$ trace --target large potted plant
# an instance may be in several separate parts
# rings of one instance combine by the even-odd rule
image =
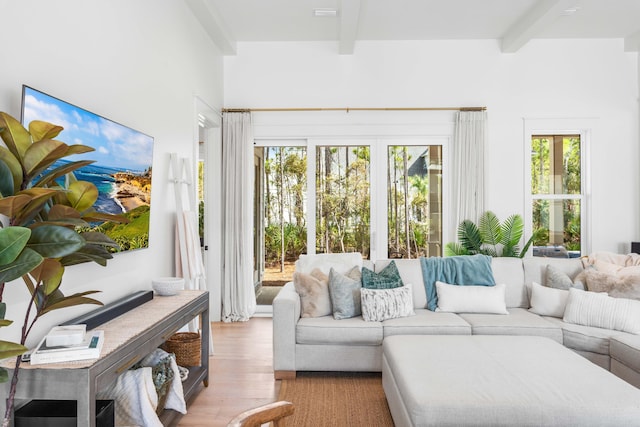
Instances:
[[[30,296],[30,301],[22,319],[20,342],[0,341],[0,359],[16,357],[11,379],[6,369],[0,367],[0,383],[11,380],[2,427],[8,426],[12,415],[22,353],[27,351],[25,343],[36,321],[49,312],[67,307],[88,304],[103,305],[100,301],[87,296],[99,291],[89,291],[65,295],[60,288],[66,266],[92,261],[104,266],[112,256],[108,248],[118,245],[91,224],[97,222],[128,222],[124,216],[98,212],[93,208],[98,196],[98,190],[92,183],[75,180],[74,171],[93,162],[89,160],[74,161],[60,160],[72,155],[94,151],[91,147],[80,145],[69,145],[54,139],[64,128],[42,121],[31,121],[28,131],[18,120],[0,111],[0,136],[6,146],[0,146],[0,244],[0,327],[11,325],[12,320],[5,319],[9,302],[3,299],[5,286],[16,284],[21,277]]]
[[[524,233],[524,222],[521,216],[517,214],[510,215],[504,222],[500,221],[496,214],[490,211],[486,211],[480,217],[477,226],[472,220],[463,220],[458,227],[458,242],[450,242],[445,245],[445,256],[482,254],[497,257],[524,257],[539,231],[534,232],[521,250],[519,244]]]

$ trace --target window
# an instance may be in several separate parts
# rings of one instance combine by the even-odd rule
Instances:
[[[417,258],[421,256],[441,256],[443,244],[443,138],[394,137],[390,138],[311,138],[307,140],[257,140],[254,152],[255,176],[254,263],[256,284],[267,286],[278,286],[292,279],[294,264],[301,254],[352,252],[360,252],[365,259],[400,258]]]
[[[316,146],[316,253],[355,252],[360,252],[366,260],[370,256],[370,150],[368,146]]]
[[[532,229],[535,234],[533,256],[579,257],[583,250],[584,208],[583,146],[581,134],[556,134],[554,135],[531,135],[531,144],[530,178],[531,186],[531,207]]]
[[[422,256],[440,256],[442,245],[442,147],[437,145],[431,146],[393,146],[388,147],[387,166],[387,198],[388,202],[387,227],[388,257],[393,258],[416,258]]]

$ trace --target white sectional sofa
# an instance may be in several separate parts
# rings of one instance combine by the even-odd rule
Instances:
[[[404,284],[412,284],[414,315],[377,322],[364,321],[362,316],[338,320],[330,316],[301,318],[300,298],[292,282],[286,284],[273,303],[273,335],[274,369],[276,379],[295,378],[296,371],[382,371],[382,343],[386,336],[398,335],[517,335],[546,337],[564,345],[640,389],[640,335],[612,330],[567,323],[561,318],[537,315],[529,311],[529,287],[532,282],[545,284],[547,267],[551,265],[573,278],[584,269],[581,259],[531,258],[492,258],[491,265],[495,282],[506,284],[505,300],[509,315],[439,312],[426,309],[427,299],[422,277],[420,259],[394,260]],[[366,266],[374,271],[381,271],[392,260],[381,260],[373,262],[364,261]]]

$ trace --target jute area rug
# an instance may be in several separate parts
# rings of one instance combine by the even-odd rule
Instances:
[[[382,386],[381,373],[370,373],[307,372],[298,374],[296,380],[283,380],[278,400],[286,400],[292,402],[295,407],[294,414],[284,419],[282,425],[289,427],[390,427],[394,426]]]

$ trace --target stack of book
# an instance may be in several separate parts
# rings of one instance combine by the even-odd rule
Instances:
[[[54,327],[47,336],[45,336],[30,354],[29,360],[32,365],[75,361],[99,358],[104,341],[104,331],[100,330],[93,330],[85,333],[85,325],[72,325],[68,326]]]

